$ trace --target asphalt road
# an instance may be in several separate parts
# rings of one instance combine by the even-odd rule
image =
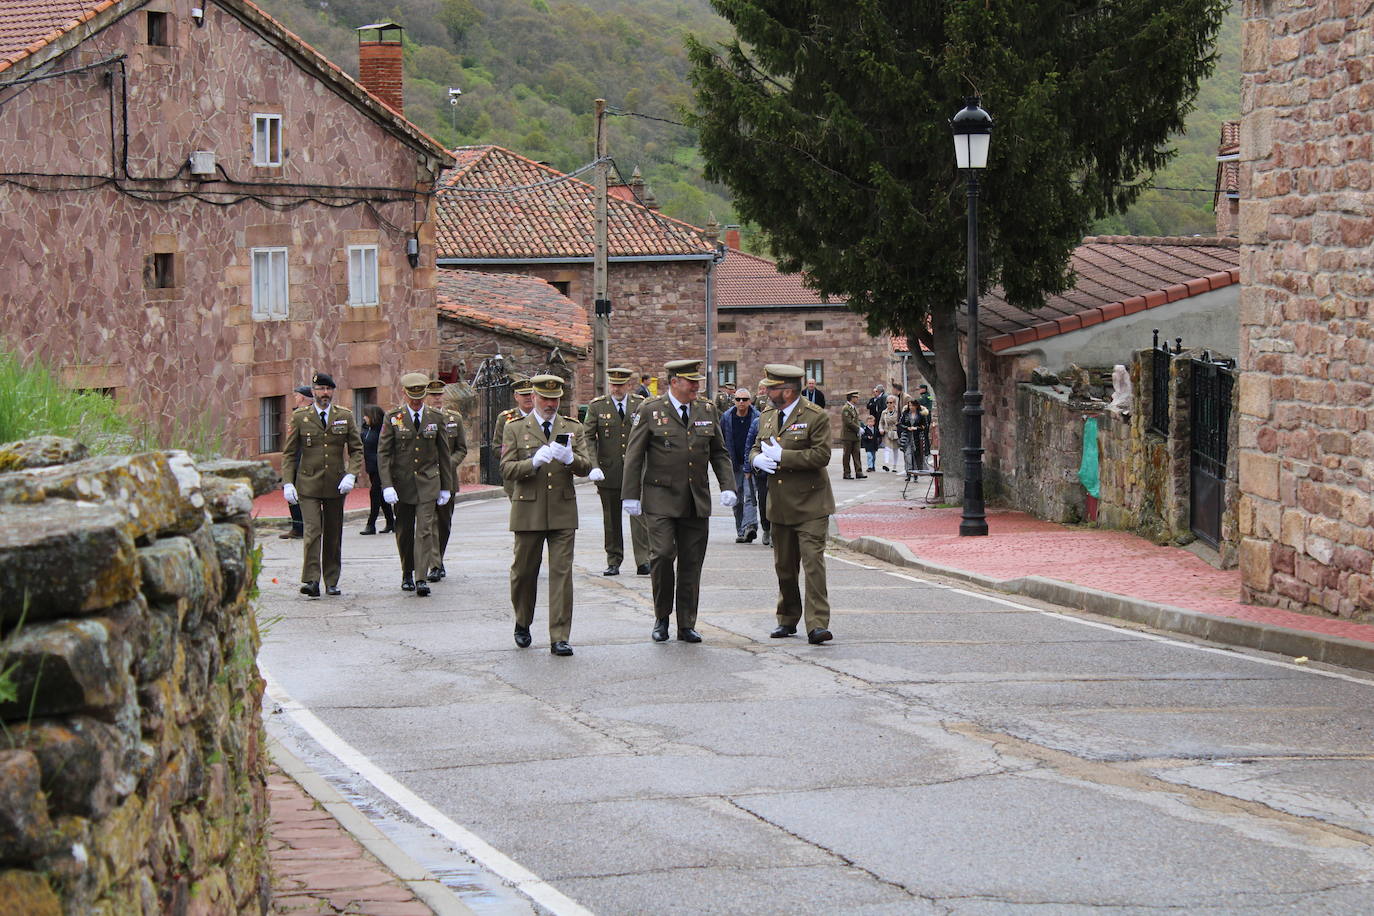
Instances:
[[[271,621],[260,660],[273,683],[275,732],[293,735],[322,770],[393,827],[418,858],[454,880],[478,912],[729,913],[1344,913],[1374,913],[1374,678],[1181,640],[912,576],[842,551],[829,561],[833,644],[768,639],[776,593],[768,548],[735,544],[728,509],[714,516],[699,625],[704,644],[654,643],[648,578],[603,578],[599,501],[581,487],[571,659],[549,655],[542,587],[533,648],[519,651],[511,639],[505,499],[459,505],[445,579],[427,600],[402,592],[391,539],[345,534],[342,598],[311,600],[298,595],[299,543],[264,536],[262,619]],[[901,484],[872,478],[835,484],[840,499]]]

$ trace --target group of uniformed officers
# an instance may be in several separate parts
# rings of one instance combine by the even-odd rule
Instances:
[[[549,557],[549,635],[552,655],[571,656],[572,556],[578,519],[574,478],[587,477],[595,483],[602,503],[608,576],[618,575],[624,558],[623,515],[629,517],[636,573],[651,577],[654,610],[653,641],[666,641],[675,616],[677,640],[699,644],[698,602],[711,510],[709,474],[715,474],[723,507],[732,508],[739,499],[716,405],[699,395],[704,361],[691,359],[667,363],[668,392],[654,398],[631,392],[634,371],[622,367],[607,370],[608,394],[591,400],[583,423],[558,413],[565,388],[557,375],[539,375],[514,382],[516,406],[500,414],[494,427],[515,546],[510,575],[515,645],[528,648],[544,551]],[[803,397],[803,369],[774,363],[765,368],[768,398],[748,460],[753,471],[770,476],[768,508],[779,594],[773,639],[793,636],[802,621],[812,645],[832,639],[823,549],[834,501],[826,469],[832,453],[828,412]],[[377,452],[384,499],[394,506],[403,588],[424,597],[446,573],[444,565],[460,464],[467,451],[461,414],[443,408],[444,385],[420,373],[402,375],[403,404],[386,414]],[[332,405],[334,379],[320,372],[313,379],[314,402],[292,413],[282,468],[287,501],[300,504],[304,521],[303,595],[338,594],[344,496],[353,488],[362,460],[361,439],[351,411]]]

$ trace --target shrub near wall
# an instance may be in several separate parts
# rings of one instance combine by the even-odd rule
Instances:
[[[0,701],[0,912],[32,914],[266,913],[270,906],[265,834],[266,794],[260,712],[263,683],[255,664],[259,638],[250,599],[256,579],[250,516],[253,483],[201,473],[184,452],[88,458],[74,441],[47,438],[0,448],[0,516],[0,671],[7,671],[8,687]],[[271,484],[259,466],[221,464],[218,473],[256,477],[262,490]]]

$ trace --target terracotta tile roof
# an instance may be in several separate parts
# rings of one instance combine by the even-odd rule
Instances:
[[[1228,121],[1223,124],[1219,143],[1216,188],[1214,199],[1214,209],[1221,194],[1238,195],[1240,190],[1239,145],[1240,121]]]
[[[1043,339],[1220,288],[1239,282],[1239,241],[1233,238],[1171,237],[1154,238],[1107,236],[1085,238],[1072,257],[1072,268],[1078,279],[1074,289],[1049,299],[1044,306],[1029,313],[1008,304],[998,287],[979,299],[979,324],[987,345],[994,352],[1039,339]]]
[[[715,284],[716,303],[718,309],[749,307],[813,307],[822,305],[845,306],[845,300],[824,302],[819,295],[805,286],[801,274],[785,274],[779,271],[774,261],[731,248],[717,268]]]
[[[5,0],[0,5],[0,71],[5,70],[19,60],[38,51],[67,32],[119,2],[119,0]]]
[[[551,346],[557,346],[585,352],[591,345],[592,333],[586,310],[540,278],[513,274],[496,274],[454,269],[442,269],[437,272],[437,305],[440,316]]]
[[[437,257],[488,260],[590,258],[594,247],[594,186],[497,146],[477,146],[452,150],[457,165],[442,176],[437,203]],[[609,253],[611,257],[708,256],[714,251],[701,230],[632,202],[611,195],[608,208]],[[515,192],[470,190],[466,189],[529,188]]]
[[[112,15],[121,16],[142,6],[144,0],[0,0],[0,73],[55,41],[76,27],[113,7],[125,7]],[[225,9],[254,23],[279,40],[281,49],[314,75],[342,87],[355,105],[389,129],[447,164],[450,157],[442,145],[394,110],[306,42],[249,0],[217,0]]]

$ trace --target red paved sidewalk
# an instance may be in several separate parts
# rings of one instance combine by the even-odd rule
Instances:
[[[1043,521],[1021,512],[988,509],[988,537],[959,537],[960,508],[927,508],[918,502],[897,500],[865,503],[843,510],[835,516],[841,537],[873,536],[902,543],[917,557],[931,563],[1000,580],[1039,576],[1118,595],[1208,614],[1374,644],[1374,625],[1240,603],[1240,571],[1218,570],[1185,549],[1157,545],[1127,532],[1084,527],[1071,527]]]

